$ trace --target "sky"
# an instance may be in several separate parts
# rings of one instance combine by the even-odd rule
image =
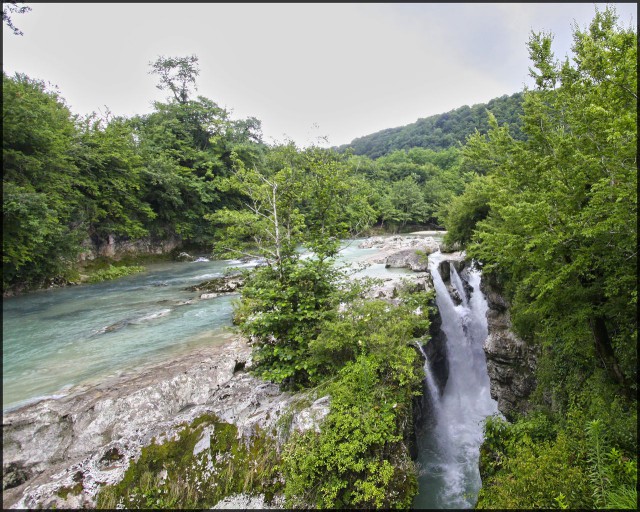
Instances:
[[[533,85],[526,43],[532,30],[554,33],[553,51],[558,59],[570,55],[573,22],[583,29],[606,4],[582,3],[122,3],[30,3],[32,11],[12,16],[12,21],[25,35],[17,36],[3,24],[3,71],[10,75],[19,72],[55,85],[74,114],[106,113],[130,117],[152,112],[154,101],[166,101],[168,92],[156,89],[157,77],[150,74],[150,63],[160,56],[198,56],[200,70],[196,92],[230,111],[233,119],[255,117],[261,120],[264,140],[273,144],[292,140],[301,148],[309,145],[336,146],[381,130],[413,123],[418,119],[514,93]],[[637,25],[637,3],[613,3],[624,26]]]

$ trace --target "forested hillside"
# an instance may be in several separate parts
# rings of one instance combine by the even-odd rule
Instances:
[[[338,147],[339,152],[351,149],[355,155],[365,155],[374,159],[398,150],[404,150],[417,147],[438,151],[452,147],[465,142],[466,138],[474,133],[476,129],[485,134],[490,126],[487,111],[492,113],[500,124],[509,123],[511,135],[517,139],[522,139],[523,135],[520,129],[521,121],[523,94],[519,92],[510,96],[506,95],[491,100],[485,104],[477,104],[470,107],[466,105],[446,113],[419,119],[415,122],[402,127],[390,128],[368,135],[354,139],[351,143]]]

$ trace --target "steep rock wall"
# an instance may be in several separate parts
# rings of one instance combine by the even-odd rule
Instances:
[[[526,412],[529,408],[528,398],[536,387],[536,379],[535,374],[537,362],[537,352],[536,348],[528,344],[513,332],[508,304],[501,294],[498,285],[487,279],[482,279],[481,288],[486,298],[488,305],[487,317],[488,325],[488,335],[483,346],[487,361],[487,367],[490,380],[491,395],[498,403],[498,407],[507,419],[513,419],[515,414]]]
[[[84,251],[79,255],[79,262],[89,261],[100,257],[104,257],[116,260],[128,255],[132,256],[152,254],[165,254],[182,247],[182,239],[179,235],[170,236],[165,239],[158,239],[151,237],[146,237],[139,239],[130,239],[126,237],[118,237],[110,234],[105,240],[94,237],[87,239],[83,244]]]

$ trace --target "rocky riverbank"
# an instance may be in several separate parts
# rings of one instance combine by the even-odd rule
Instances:
[[[92,508],[100,487],[121,481],[130,462],[139,458],[143,448],[150,445],[153,440],[173,439],[181,427],[206,414],[214,414],[220,421],[233,424],[241,437],[249,437],[257,430],[273,433],[275,444],[286,417],[286,430],[317,429],[329,410],[330,397],[304,396],[281,392],[277,385],[259,380],[246,371],[251,363],[251,346],[240,337],[230,337],[226,342],[194,351],[165,362],[148,365],[126,375],[110,378],[96,385],[76,386],[65,397],[43,400],[3,414],[3,508]],[[427,247],[437,250],[437,243],[421,239],[419,244],[401,237],[383,244],[388,255],[408,249],[415,253]],[[233,293],[243,284],[234,277],[197,284],[193,290],[211,293]],[[398,287],[405,284],[408,276],[386,282],[378,290],[376,296],[393,300]],[[409,275],[414,285],[427,290],[432,287],[428,273],[417,272]],[[219,504],[220,508],[247,501],[247,497],[228,497]]]
[[[112,379],[90,388],[77,388],[65,397],[46,400],[3,414],[3,508],[85,508],[95,506],[95,496],[101,485],[115,483],[121,480],[128,466],[153,439],[171,438],[184,422],[189,423],[203,414],[214,414],[222,421],[234,424],[241,435],[249,436],[256,427],[269,431],[297,397],[291,394],[280,392],[277,386],[252,377],[244,370],[250,362],[251,348],[243,339],[234,338],[229,342],[218,346],[201,349],[171,361],[142,368],[130,375]],[[319,402],[297,412],[291,419],[291,428],[302,430],[314,427],[328,410],[328,401]]]

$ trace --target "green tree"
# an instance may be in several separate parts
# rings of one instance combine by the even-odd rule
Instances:
[[[300,151],[291,143],[270,149],[260,168],[248,167],[238,160],[233,176],[218,180],[218,187],[223,193],[236,192],[243,198],[239,209],[225,208],[206,216],[217,226],[216,253],[225,256],[247,256],[263,258],[264,264],[253,271],[244,288],[242,298],[234,316],[242,332],[254,339],[254,357],[258,371],[263,377],[293,387],[307,384],[314,371],[308,360],[308,342],[319,334],[319,326],[339,303],[338,284],[341,275],[332,262],[338,251],[341,238],[367,226],[374,214],[361,190],[361,182],[349,174],[348,168],[334,152],[314,147]],[[311,257],[303,258],[301,252],[306,249],[311,252]]]
[[[147,225],[156,215],[141,197],[143,188],[142,175],[143,164],[134,142],[132,128],[124,118],[109,118],[101,119],[93,115],[85,118],[79,125],[78,141],[74,149],[74,158],[79,171],[79,176],[74,187],[82,193],[81,203],[88,235],[100,241],[106,240],[109,235],[114,235],[139,238],[148,234]]]
[[[141,173],[143,187],[141,191],[141,200],[150,205],[156,216],[149,228],[154,235],[161,237],[179,234],[185,241],[205,246],[209,245],[213,236],[213,230],[205,215],[233,202],[235,194],[221,196],[214,183],[216,177],[229,175],[233,164],[232,154],[249,164],[259,160],[264,149],[260,136],[260,122],[254,118],[243,120],[231,120],[227,111],[208,98],[200,97],[184,101],[155,102],[155,111],[150,114],[132,119],[138,150],[144,164]]]
[[[488,422],[481,458],[483,484],[478,508],[637,508],[637,398],[637,260],[637,31],[619,25],[614,9],[607,7],[584,29],[574,26],[573,58],[558,63],[553,54],[551,34],[532,34],[529,47],[537,89],[525,92],[523,126],[527,141],[516,141],[505,127],[492,120],[493,128],[486,136],[479,133],[470,138],[463,152],[476,176],[461,198],[454,200],[448,211],[447,224],[452,241],[466,242],[468,254],[483,263],[485,273],[504,286],[516,330],[529,342],[541,346],[537,372],[538,387],[531,399],[534,412],[516,420],[512,426]]]
[[[199,74],[198,57],[194,55],[183,57],[169,57],[159,56],[155,61],[150,63],[152,69],[149,73],[158,75],[160,82],[156,87],[161,90],[170,90],[175,100],[179,103],[187,103],[191,87],[196,88],[196,78]]]
[[[68,271],[79,250],[79,244],[83,237],[78,207],[81,196],[73,186],[77,179],[78,169],[73,158],[73,151],[77,132],[73,116],[58,93],[49,89],[44,82],[32,79],[21,73],[11,78],[3,73],[3,291],[15,285],[38,286],[46,279],[64,274]]]
[[[468,253],[484,262],[486,271],[502,274],[512,299],[514,322],[530,338],[532,333],[544,342],[547,350],[590,360],[593,366],[604,365],[613,380],[626,391],[636,388],[637,368],[636,334],[637,217],[637,37],[634,29],[619,27],[613,8],[597,13],[587,30],[574,29],[573,61],[556,62],[550,49],[550,34],[533,34],[528,46],[535,69],[532,73],[540,89],[525,93],[524,129],[528,137],[526,142],[513,140],[505,127],[495,127],[486,138],[478,135],[470,139],[467,151],[477,157],[488,174],[484,186],[475,185],[474,193],[483,189],[489,208],[486,218],[477,222]],[[461,230],[460,219],[452,227],[461,233],[460,242],[468,235],[470,227]],[[473,215],[479,210],[471,208],[468,215]]]

